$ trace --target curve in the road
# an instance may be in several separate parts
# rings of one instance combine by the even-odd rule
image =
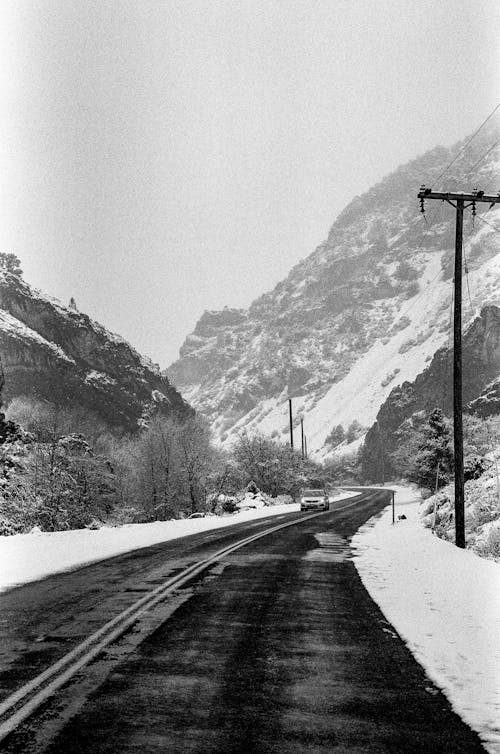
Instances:
[[[151,609],[170,594],[198,576],[213,564],[228,555],[263,537],[323,514],[315,513],[283,523],[247,537],[218,551],[209,557],[192,565],[154,589],[109,621],[101,628],[36,677],[24,685],[0,703],[0,742],[31,715],[39,707],[110,644],[115,641],[146,612]],[[352,502],[342,507],[349,508],[356,504]]]

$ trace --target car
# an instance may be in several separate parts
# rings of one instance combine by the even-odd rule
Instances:
[[[195,512],[186,517],[189,519],[193,519],[202,518],[206,517],[207,514],[204,512]]]
[[[300,511],[313,510],[320,510],[325,511],[329,510],[329,497],[325,487],[319,487],[317,488],[310,488],[302,489],[300,493]]]

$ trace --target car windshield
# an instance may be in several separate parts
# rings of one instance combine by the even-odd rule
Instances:
[[[325,491],[321,489],[306,489],[301,492],[302,496],[321,496],[325,495]]]

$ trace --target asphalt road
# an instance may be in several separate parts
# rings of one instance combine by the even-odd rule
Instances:
[[[152,617],[92,664],[92,668],[0,747],[5,752],[47,752],[53,754],[153,752],[222,754],[226,752],[322,752],[484,752],[477,736],[453,713],[446,699],[433,685],[366,592],[350,559],[349,539],[364,521],[389,502],[386,492],[366,493],[345,510],[333,511],[262,538],[225,558],[192,586],[181,590]],[[242,538],[242,526],[146,549],[6,593],[0,602],[7,602],[10,630],[9,669],[0,678],[3,687],[10,688],[15,674],[27,677],[110,617],[142,590],[228,542]],[[33,654],[33,634],[37,632],[41,648]],[[255,526],[252,531],[269,526],[269,520]],[[353,502],[335,503],[337,508]]]

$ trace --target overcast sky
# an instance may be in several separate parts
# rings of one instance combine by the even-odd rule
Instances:
[[[128,339],[137,349],[167,367],[204,309],[246,305],[281,280],[298,260],[308,256],[323,239],[344,204],[402,163],[441,143],[448,146],[472,132],[500,101],[500,0],[246,0],[0,0],[0,221],[1,249],[20,256],[27,281],[66,302],[74,295],[80,309]]]

